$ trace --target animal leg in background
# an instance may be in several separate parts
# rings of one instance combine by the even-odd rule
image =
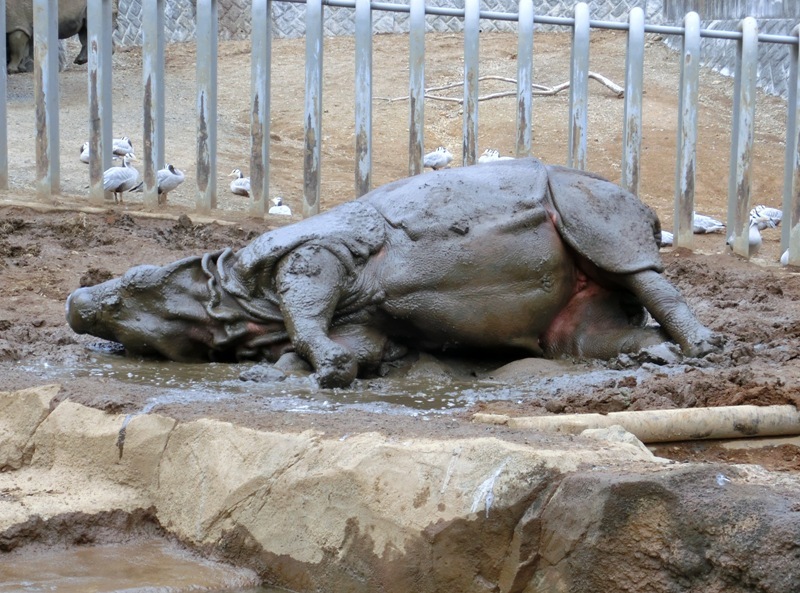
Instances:
[[[680,345],[684,353],[689,356],[699,357],[721,349],[722,337],[715,334],[699,322],[678,290],[660,274],[650,269],[637,273],[619,276],[618,281],[636,295],[648,311],[669,335],[674,340]]]
[[[297,353],[308,360],[315,369],[321,387],[336,387],[349,385],[357,375],[358,365],[353,352],[330,339],[328,332],[334,313],[347,284],[347,271],[341,261],[327,249],[317,245],[308,244],[294,250],[282,259],[277,268],[275,287],[280,299],[280,305],[287,331]]]

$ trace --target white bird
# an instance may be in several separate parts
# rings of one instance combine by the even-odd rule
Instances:
[[[693,213],[693,234],[702,234],[718,232],[722,232],[725,228],[726,225],[720,221],[705,215]]]
[[[159,197],[159,203],[162,204],[166,202],[167,194],[178,187],[185,179],[185,174],[180,170],[176,168],[170,163],[166,167],[157,171],[157,185]],[[139,184],[129,191],[134,192],[142,192],[144,189],[144,181],[142,180]]]
[[[80,156],[80,160],[84,163],[88,164],[90,160],[89,143],[85,141],[81,149]]]
[[[667,231],[661,230],[661,238],[659,243],[659,247],[673,246],[674,238],[673,233]]]
[[[122,160],[122,165],[111,167],[104,172],[103,181],[104,190],[113,192],[115,201],[116,202],[122,203],[122,193],[135,187],[139,180],[139,172],[134,167],[130,166],[130,161],[135,160],[135,156],[129,153],[124,156]]]
[[[780,260],[780,264],[783,266],[788,266],[789,260],[789,250],[787,249],[781,256]]]
[[[423,164],[425,168],[431,168],[435,170],[441,169],[447,167],[453,158],[452,154],[446,147],[440,146],[435,151],[428,153],[424,156]]]
[[[250,177],[245,177],[240,169],[236,168],[228,175],[236,178],[230,183],[230,189],[232,193],[248,197],[250,193]]]
[[[780,223],[782,219],[782,210],[764,205],[756,205],[750,212],[750,219],[757,222],[759,230],[763,230],[767,228],[776,228]]]
[[[278,196],[272,199],[271,201],[274,205],[269,208],[268,214],[274,215],[291,216],[291,210],[288,205],[283,205],[282,198]]]
[[[757,254],[762,244],[762,237],[756,222],[751,222],[749,226],[748,237],[748,252],[751,257]],[[732,247],[733,243],[733,235],[730,235],[726,242],[728,246]]]
[[[480,164],[499,160],[500,158],[499,151],[495,149],[486,149],[480,157],[479,156],[478,163]]]
[[[125,155],[134,153],[134,149],[131,142],[130,138],[126,136],[121,137],[123,138],[117,138],[113,139],[112,144],[112,153],[115,155],[124,157]]]

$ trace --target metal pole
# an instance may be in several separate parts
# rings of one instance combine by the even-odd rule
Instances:
[[[742,39],[737,42],[737,52],[734,95],[732,140],[731,145],[727,219],[727,234],[733,237],[732,246],[734,253],[749,259],[749,220],[751,185],[752,150],[754,141],[754,129],[757,73],[758,63],[758,31],[756,19],[748,17],[741,21],[739,28],[742,33]]]
[[[157,208],[159,202],[157,176],[158,169],[165,166],[165,99],[164,76],[165,57],[164,24],[164,0],[143,0],[142,9],[143,53],[143,81],[144,85],[143,114],[144,205],[149,208]]]
[[[518,34],[517,69],[517,131],[516,154],[517,158],[530,156],[532,144],[532,92],[533,70],[533,33],[534,17],[533,0],[520,0],[519,5]]]
[[[629,23],[627,53],[626,58],[626,76],[623,137],[623,151],[621,185],[629,191],[637,195],[639,194],[642,127],[642,102],[643,80],[644,44],[644,13],[642,9],[634,6],[629,15]]]
[[[409,92],[410,104],[409,127],[409,162],[408,166],[409,176],[417,175],[423,171],[424,140],[425,48],[425,0],[411,0],[410,5],[409,63]]]
[[[271,94],[271,50],[272,28],[272,0],[253,0],[252,7],[251,34],[252,42],[251,65],[251,157],[250,166],[251,192],[250,215],[262,218],[268,209],[270,170],[270,116]]]
[[[112,42],[111,33],[112,9],[111,0],[88,0],[87,6],[88,80],[89,114],[89,140],[90,160],[89,165],[90,191],[90,204],[99,205],[104,203],[106,193],[103,188],[103,172],[111,166],[113,137],[112,124],[111,78],[112,74]]]
[[[3,67],[0,72],[0,190],[8,189],[8,154],[7,101],[7,70]],[[6,39],[6,11],[5,0],[0,0],[0,38]],[[7,60],[6,43],[0,43],[0,64],[6,64]]]
[[[567,166],[582,170],[586,168],[587,152],[588,79],[589,57],[589,10],[586,3],[582,2],[575,5],[572,47],[569,106],[570,116],[568,135],[568,147]]]
[[[781,252],[789,249],[789,258],[788,263],[793,266],[800,266],[800,129],[800,78],[798,74],[800,70],[800,42],[790,48],[791,58],[789,76],[789,92],[787,106],[787,135],[784,170],[783,211],[783,219],[781,235]],[[792,35],[800,37],[800,24],[793,30]]]
[[[217,0],[197,0],[197,64],[196,68],[197,84],[197,177],[198,191],[196,203],[198,212],[208,213],[217,206],[217,169],[216,165],[217,149],[217,81],[218,17]]]
[[[464,85],[462,162],[463,166],[475,164],[477,157],[478,119],[478,102],[479,36],[480,0],[465,0],[464,37]]]
[[[58,76],[58,0],[33,0],[34,51],[34,90],[36,133],[37,196],[44,201],[51,201],[54,194],[59,193],[60,186],[59,171],[59,122],[58,115],[59,99]]]
[[[323,17],[322,0],[308,0],[306,12],[306,26],[305,109],[304,188],[303,216],[307,217],[319,213],[320,209],[321,168],[322,114],[323,31]]]
[[[673,223],[674,227],[674,247],[694,248],[693,222],[696,168],[697,118],[700,56],[700,20],[697,12],[690,12],[684,17],[685,34],[683,38],[678,115],[676,172]]]
[[[371,190],[372,163],[372,14],[369,0],[356,0],[355,27],[355,157],[356,161],[355,178],[355,196],[359,197]]]

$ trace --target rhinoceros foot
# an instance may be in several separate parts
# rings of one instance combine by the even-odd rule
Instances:
[[[346,387],[350,385],[356,377],[358,372],[358,365],[355,356],[345,348],[335,343],[330,343],[322,356],[315,356],[314,365],[316,369],[316,378],[320,386],[324,388]]]

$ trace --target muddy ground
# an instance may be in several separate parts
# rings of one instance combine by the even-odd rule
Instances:
[[[220,45],[218,210],[210,218],[195,215],[194,47],[190,44],[170,45],[167,60],[167,160],[187,172],[187,182],[170,196],[169,202],[159,213],[145,212],[139,194],[127,194],[124,203],[95,211],[87,207],[88,167],[78,161],[79,148],[88,133],[85,68],[73,66],[61,73],[61,195],[34,209],[19,204],[35,202],[31,75],[9,77],[10,191],[0,194],[0,391],[57,381],[63,384],[62,397],[114,412],[139,412],[161,388],[152,384],[124,382],[102,369],[87,371],[98,354],[85,348],[93,339],[73,334],[64,321],[64,299],[78,286],[105,280],[141,263],[159,264],[227,246],[240,247],[261,233],[289,220],[247,218],[247,200],[229,194],[226,175],[233,167],[248,168],[249,44],[229,41]],[[703,360],[526,362],[495,372],[505,361],[466,361],[445,380],[489,385],[485,393],[443,412],[380,413],[378,409],[342,406],[330,413],[275,410],[264,391],[230,400],[158,405],[154,411],[185,419],[207,416],[272,430],[301,430],[310,426],[335,435],[375,429],[393,435],[496,435],[514,439],[527,438],[504,428],[470,424],[471,414],[477,410],[519,415],[747,404],[796,404],[800,394],[800,275],[778,265],[779,231],[769,230],[760,254],[748,263],[728,253],[723,235],[697,236],[695,252],[663,250],[667,276],[681,289],[702,322],[725,337],[725,352]],[[674,169],[678,60],[655,36],[647,42],[641,198],[658,211],[665,229],[671,228]],[[303,40],[275,40],[273,51],[271,194],[282,196],[299,217],[302,186],[302,126]],[[328,208],[353,197],[353,39],[327,39],[322,187],[322,208]],[[407,94],[406,36],[375,36],[374,175],[375,186],[406,175],[408,106],[405,100],[387,101]],[[700,94],[697,210],[724,220],[727,196],[732,81],[704,70]],[[780,207],[786,105],[780,99],[759,96],[753,182],[754,202]],[[623,102],[608,88],[590,81],[589,168],[618,182]],[[114,134],[141,139],[141,56],[135,48],[114,53]],[[566,161],[568,95],[563,93],[534,100],[534,153],[549,163]],[[800,466],[794,447],[741,452],[692,445],[669,448],[675,458],[759,462],[772,469],[796,471]],[[457,34],[428,35],[426,66],[427,86],[461,82],[462,42]],[[481,102],[479,152],[490,146],[511,155],[514,147],[514,98]],[[569,35],[536,34],[534,82],[550,86],[569,80]],[[426,104],[426,144],[448,146],[460,164],[462,117],[457,103],[429,100]],[[625,35],[614,33],[592,34],[590,69],[623,84]],[[516,38],[495,33],[481,37],[481,75],[516,76]],[[481,85],[481,95],[513,88],[509,84],[490,80]],[[319,394],[330,402],[347,403],[347,389]],[[460,97],[460,87],[438,94]]]

